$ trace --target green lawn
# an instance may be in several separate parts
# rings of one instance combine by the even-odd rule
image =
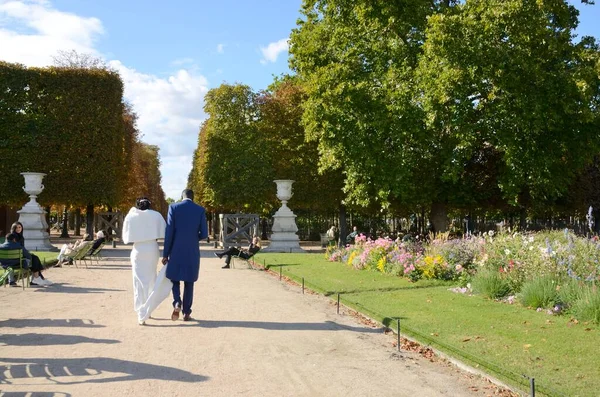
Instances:
[[[515,305],[502,304],[477,297],[448,292],[449,284],[438,281],[421,281],[411,284],[407,280],[371,271],[358,271],[340,263],[327,262],[323,254],[263,254],[256,254],[255,260],[278,274],[281,264],[283,275],[300,282],[303,276],[307,287],[336,299],[339,291],[343,303],[395,329],[396,318],[400,317],[402,332],[522,389],[527,389],[528,381],[523,375],[535,378],[537,394],[575,396],[594,396],[600,389],[600,332],[597,326],[572,322],[569,316],[551,316]]]

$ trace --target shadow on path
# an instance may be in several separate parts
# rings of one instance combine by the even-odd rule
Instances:
[[[57,384],[106,383],[110,382],[139,380],[144,379],[165,380],[171,382],[200,382],[208,380],[208,377],[191,373],[182,369],[104,357],[92,357],[72,359],[26,358],[0,358],[0,383],[10,384],[12,379],[45,378]],[[58,377],[63,378],[58,381]]]
[[[154,319],[157,321],[168,321],[172,324],[167,325],[151,324],[146,324],[147,327],[169,327],[192,326],[196,326],[204,328],[252,328],[270,330],[277,330],[288,331],[292,330],[309,331],[349,331],[363,333],[381,333],[384,328],[373,328],[349,326],[330,321],[326,321],[322,323],[302,323],[292,322],[288,323],[280,322],[240,321],[234,321],[194,320],[185,323],[177,322],[173,322],[169,319]]]
[[[100,288],[84,287],[76,287],[66,283],[55,283],[50,286],[37,288],[35,292],[52,293],[66,293],[83,294],[92,293],[115,292],[122,292],[126,290],[118,289]]]
[[[76,319],[10,319],[6,320],[0,321],[0,328],[5,327],[18,328],[41,327],[74,327],[97,328],[101,328],[105,327],[104,325],[96,324],[92,320]]]
[[[72,395],[68,393],[60,392],[3,392],[0,388],[0,396],[5,397],[71,397]]]
[[[120,343],[120,340],[108,339],[97,339],[74,335],[45,334],[31,333],[25,334],[0,334],[0,344],[15,346],[37,346],[60,345],[71,345],[83,343],[96,343],[111,344]]]

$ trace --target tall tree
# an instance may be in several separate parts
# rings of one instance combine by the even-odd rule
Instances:
[[[450,13],[433,15],[429,20],[426,40],[418,71],[420,96],[416,99],[423,104],[429,131],[433,131],[433,140],[439,147],[446,148],[449,155],[441,156],[441,173],[450,179],[458,177],[464,164],[482,147],[490,147],[500,155],[497,183],[507,199],[524,210],[531,205],[531,200],[547,202],[563,194],[575,177],[598,151],[600,143],[599,105],[600,91],[598,47],[591,37],[574,44],[574,32],[578,22],[578,11],[566,1],[508,0],[471,0],[454,8]]]

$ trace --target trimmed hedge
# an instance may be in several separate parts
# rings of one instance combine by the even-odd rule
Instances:
[[[0,203],[15,204],[23,202],[27,197],[20,187],[25,184],[20,172],[43,172],[48,174],[44,179],[45,191],[40,197],[41,204],[65,203],[81,206],[92,204],[117,204],[126,183],[129,153],[123,116],[123,84],[117,72],[102,69],[48,68],[28,68],[21,65],[0,62],[0,176]]]

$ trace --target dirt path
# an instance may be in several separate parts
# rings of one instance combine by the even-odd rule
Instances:
[[[127,249],[106,249],[106,260],[89,268],[61,268],[48,270],[46,276],[54,282],[53,286],[34,289],[0,288],[0,395],[24,396],[29,392],[36,396],[219,396],[223,395],[274,396],[383,396],[484,396],[493,394],[494,388],[481,379],[465,374],[448,364],[431,362],[413,353],[396,354],[392,337],[384,335],[380,328],[373,329],[356,322],[352,316],[338,315],[328,299],[314,295],[302,295],[300,289],[286,284],[263,272],[244,269],[222,270],[220,261],[212,255],[212,248],[203,247],[200,280],[196,285],[193,317],[198,320],[187,323],[170,321],[171,301],[164,301],[146,326],[138,326],[132,307],[132,282]]]

